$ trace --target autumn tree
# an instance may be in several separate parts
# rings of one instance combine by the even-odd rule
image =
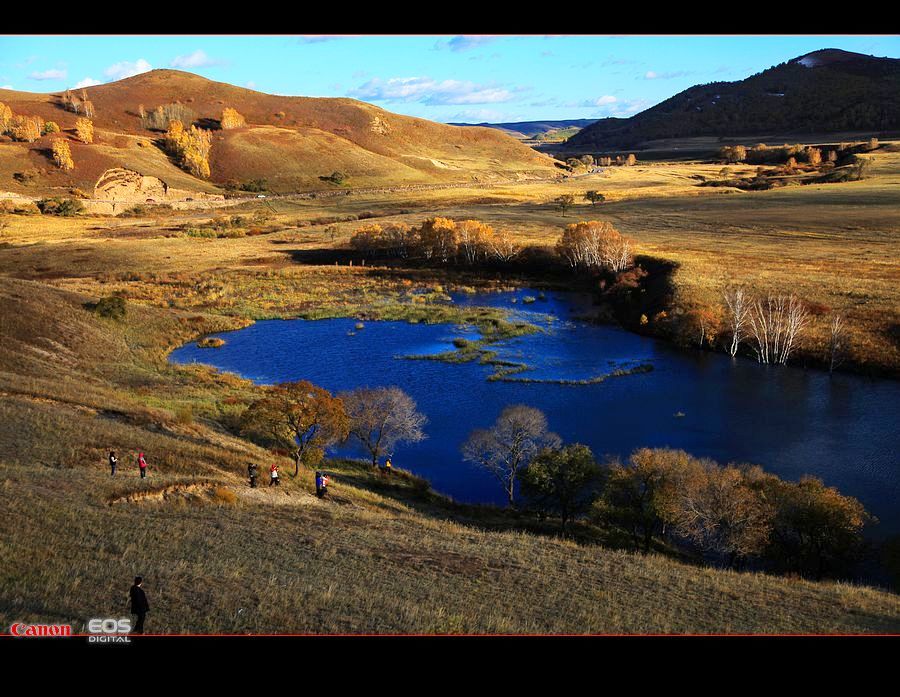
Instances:
[[[0,101],[0,135],[7,133],[12,126],[13,122],[13,113],[10,107]]]
[[[822,152],[819,148],[811,147],[806,147],[805,153],[807,162],[810,166],[817,167],[822,164]]]
[[[721,467],[712,461],[688,458],[675,478],[675,487],[663,517],[675,533],[688,541],[704,552],[715,555],[729,566],[734,566],[747,558],[761,554],[768,544],[775,511],[758,492],[747,483],[742,472],[736,467]]]
[[[77,118],[75,124],[76,137],[84,143],[89,144],[93,142],[94,136],[94,131],[93,122],[88,118]]]
[[[565,216],[568,210],[574,203],[575,199],[573,195],[569,194],[564,194],[553,199],[553,202],[563,215]]]
[[[856,498],[843,495],[835,488],[826,486],[819,478],[805,476],[798,482],[789,482],[755,468],[748,472],[748,480],[766,499],[775,511],[769,545],[765,557],[777,570],[797,572],[818,579],[827,576],[848,575],[864,550],[863,529],[875,521]]]
[[[60,132],[60,128],[57,123],[51,121],[47,121],[44,125],[42,131],[42,135],[54,134]]]
[[[719,159],[723,160],[727,163],[732,164],[743,162],[747,159],[747,148],[742,145],[735,145],[733,146],[724,146],[718,150]]]
[[[457,225],[454,220],[442,217],[434,217],[423,222],[418,232],[419,242],[423,253],[426,259],[431,259],[445,263],[456,255],[458,242]]]
[[[241,427],[244,434],[260,441],[267,445],[281,447],[294,451],[296,477],[301,464],[314,467],[322,460],[326,448],[345,439],[349,432],[349,419],[342,401],[323,388],[318,387],[307,381],[281,383],[268,389],[265,396],[251,404],[242,416]]]
[[[13,139],[22,142],[33,142],[40,138],[43,127],[43,121],[40,116],[14,115],[12,121],[9,132]]]
[[[74,168],[74,164],[68,142],[60,137],[52,140],[51,148],[52,156],[55,164],[62,170],[70,170]]]
[[[498,231],[487,240],[487,246],[490,256],[495,259],[502,262],[508,263],[516,257],[522,252],[522,248],[508,231]]]
[[[458,250],[466,264],[472,265],[488,256],[490,252],[490,243],[495,237],[493,227],[476,220],[464,220],[456,224],[456,240]]]
[[[623,528],[630,533],[635,546],[649,553],[654,537],[662,533],[666,521],[672,517],[679,472],[689,464],[690,456],[682,451],[644,448],[632,453],[627,463],[613,462],[608,468],[608,473],[602,497],[593,506],[593,517],[603,523],[610,522]]]
[[[246,125],[246,120],[238,111],[230,107],[223,108],[223,111],[220,120],[220,124],[221,128],[227,130],[242,127]]]
[[[596,205],[598,202],[602,204],[605,200],[605,196],[601,193],[595,190],[591,190],[584,193],[584,199],[590,201],[592,205]]]
[[[553,448],[559,446],[559,438],[548,430],[547,418],[540,410],[523,405],[513,405],[505,408],[490,429],[475,429],[461,447],[464,459],[490,472],[502,486],[510,506],[514,505],[516,485],[520,474],[536,454],[545,448]]]
[[[583,221],[566,226],[555,247],[557,253],[567,261],[573,269],[593,269],[606,268],[614,272],[625,271],[632,263],[632,240],[621,235],[608,221]]]
[[[371,457],[373,466],[377,466],[379,457],[385,454],[392,454],[397,444],[419,442],[427,437],[423,430],[428,418],[418,411],[415,402],[410,396],[398,387],[383,387],[379,388],[361,388],[340,394],[349,418],[349,433]]]
[[[208,159],[212,144],[212,135],[210,131],[191,125],[190,129],[185,129],[184,124],[178,120],[173,120],[169,122],[165,138],[166,149],[176,160],[180,166],[194,176],[207,179],[210,175],[210,169]]]
[[[624,165],[627,166],[634,166],[636,163],[636,156],[633,154],[628,154],[625,160]]]
[[[599,484],[601,470],[588,446],[580,444],[572,444],[559,449],[544,449],[535,456],[521,475],[521,490],[528,500],[545,510],[556,512],[560,516],[562,533],[566,535],[568,522],[571,518],[588,510],[596,495]]]

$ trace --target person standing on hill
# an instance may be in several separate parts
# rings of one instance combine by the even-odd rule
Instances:
[[[130,589],[129,593],[131,605],[131,613],[137,617],[137,621],[131,632],[135,634],[143,634],[145,617],[150,608],[146,595],[142,587],[143,577],[137,576],[134,580],[134,584]]]
[[[109,463],[111,471],[111,476],[115,476],[117,469],[118,459],[116,456],[114,451],[109,451]]]
[[[319,498],[323,498],[327,493],[327,489],[329,478],[324,472],[318,471],[317,470],[315,478],[316,494]]]
[[[144,453],[140,451],[138,458],[138,463],[140,474],[141,479],[144,479],[146,477],[147,463],[144,457]]]
[[[273,463],[270,468],[270,487],[273,485],[277,486],[280,484],[279,475],[279,469],[277,463]]]
[[[248,464],[248,472],[250,487],[253,488],[257,488],[258,465],[254,463]]]

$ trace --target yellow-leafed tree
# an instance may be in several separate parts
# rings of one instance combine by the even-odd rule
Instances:
[[[40,138],[43,126],[43,120],[38,116],[15,115],[12,120],[12,124],[9,130],[12,137],[17,141],[32,142]]]
[[[11,126],[13,121],[13,113],[10,107],[0,101],[0,134],[3,134],[7,132]]]
[[[78,139],[87,144],[92,143],[94,138],[94,130],[93,123],[90,119],[84,118],[77,118],[75,125],[75,132]]]
[[[165,137],[167,149],[176,159],[181,167],[193,175],[202,178],[208,178],[211,174],[208,160],[212,142],[212,135],[210,131],[198,128],[192,125],[189,130],[185,130],[184,125],[178,120],[171,120]]]
[[[221,116],[220,123],[222,129],[230,129],[242,127],[246,125],[246,120],[238,111],[230,107],[226,107],[223,111]]]
[[[74,168],[74,163],[71,155],[71,151],[68,142],[60,138],[52,140],[51,148],[54,162],[61,170],[70,170]]]

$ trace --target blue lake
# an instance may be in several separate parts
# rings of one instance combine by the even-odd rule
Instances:
[[[456,303],[510,308],[546,331],[497,343],[500,357],[527,363],[532,369],[518,376],[543,379],[586,379],[638,364],[653,364],[653,371],[611,378],[599,384],[579,385],[487,381],[494,368],[476,363],[454,364],[430,360],[407,360],[403,356],[449,351],[455,338],[478,336],[472,328],[392,322],[368,322],[358,331],[354,319],[261,321],[245,329],[220,335],[227,343],[219,349],[201,349],[192,343],[173,351],[170,358],[177,363],[200,362],[243,375],[262,385],[303,378],[334,392],[360,387],[397,385],[410,394],[428,419],[426,441],[397,447],[393,463],[428,478],[435,489],[460,501],[504,503],[503,491],[490,475],[462,461],[458,448],[474,428],[489,426],[506,405],[522,403],[545,411],[552,429],[565,440],[587,443],[598,457],[624,456],[637,447],[674,447],[724,462],[752,462],[789,480],[809,473],[859,500],[882,521],[872,533],[877,536],[900,532],[900,382],[782,367],[760,366],[751,360],[708,353],[682,351],[663,342],[630,333],[615,327],[594,325],[576,319],[589,304],[585,297],[551,292],[527,305],[522,300],[538,292],[524,290],[454,297]],[[358,450],[339,450],[335,453],[361,455]]]

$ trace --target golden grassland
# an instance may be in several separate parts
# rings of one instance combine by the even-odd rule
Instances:
[[[0,223],[0,450],[0,620],[73,621],[123,611],[129,577],[143,572],[153,608],[148,631],[478,632],[900,632],[900,597],[876,589],[700,568],[663,556],[616,551],[614,534],[597,546],[520,530],[514,514],[457,505],[430,494],[423,482],[399,474],[390,485],[354,462],[334,462],[334,499],[316,500],[309,471],[275,489],[248,490],[243,478],[248,460],[270,462],[273,456],[232,434],[236,417],[258,390],[248,381],[199,366],[170,366],[166,354],[178,344],[265,317],[346,315],[432,321],[501,321],[492,313],[462,315],[430,301],[454,286],[515,283],[509,279],[439,271],[299,264],[303,253],[345,243],[362,218],[416,221],[435,214],[483,219],[533,244],[552,244],[564,224],[583,218],[607,218],[638,241],[639,252],[677,261],[677,299],[686,305],[713,303],[724,281],[743,281],[760,290],[783,289],[847,314],[855,352],[876,364],[897,368],[900,155],[876,155],[876,177],[867,181],[746,193],[696,187],[695,175],[715,176],[715,165],[640,165],[564,182],[355,195],[335,199],[280,199],[268,202],[260,234],[219,240],[174,235],[182,223],[203,224],[209,213],[162,212],[143,218],[5,216]],[[547,203],[561,192],[603,191],[609,202],[596,208],[582,202],[565,216]],[[101,318],[83,303],[120,291],[130,298],[125,321]],[[149,454],[151,478],[140,482],[132,462],[138,448]],[[121,454],[120,476],[111,480],[104,461],[108,447]]]

